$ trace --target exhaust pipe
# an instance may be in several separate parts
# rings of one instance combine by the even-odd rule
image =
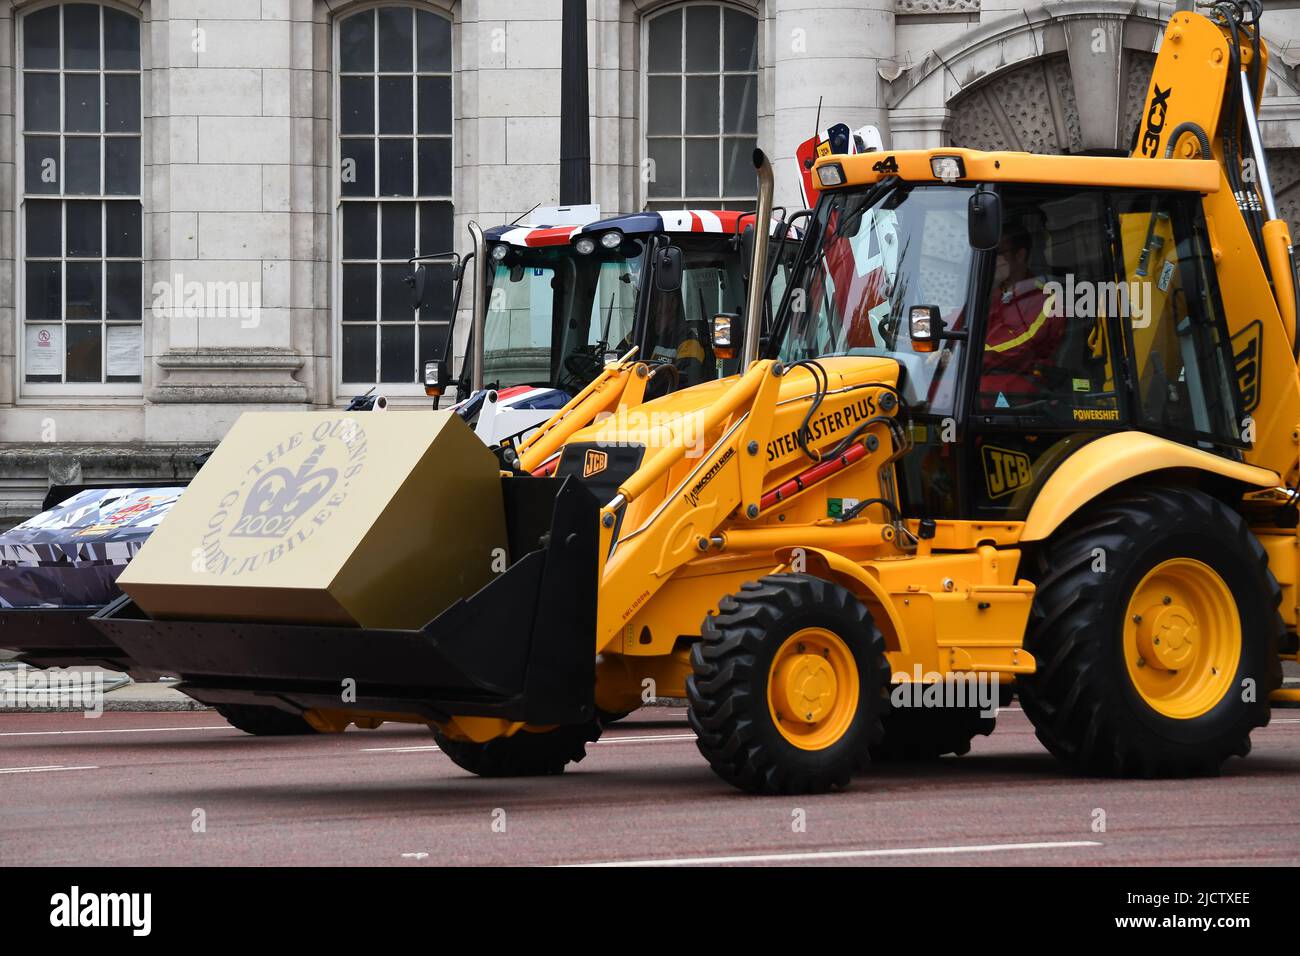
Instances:
[[[754,227],[755,231],[749,277],[748,297],[745,315],[746,326],[740,366],[742,371],[748,368],[758,357],[762,326],[767,254],[771,228],[774,188],[774,179],[771,164],[761,149],[754,149],[753,162],[758,176],[758,204]]]
[[[471,220],[468,224],[468,230],[472,238],[473,246],[473,305],[470,350],[473,354],[467,354],[466,360],[472,362],[470,381],[472,393],[483,389],[484,375],[484,358],[485,350],[483,338],[485,330],[485,319],[487,304],[485,299],[487,256],[484,232],[477,222]]]

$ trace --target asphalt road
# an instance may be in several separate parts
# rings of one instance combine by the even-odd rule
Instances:
[[[107,713],[94,721],[77,714],[7,714],[0,718],[0,866],[181,864],[348,865],[695,863],[1004,864],[1116,865],[1300,864],[1300,710],[1278,710],[1270,727],[1256,732],[1252,756],[1230,762],[1219,778],[1175,781],[1119,781],[1073,778],[1041,749],[1021,711],[1003,710],[995,735],[978,740],[971,754],[923,767],[877,767],[844,793],[798,798],[754,798],[737,793],[714,777],[700,757],[680,711],[647,709],[609,731],[582,762],[560,777],[487,781],[467,775],[437,751],[424,728],[401,726],[307,738],[258,739],[243,735],[211,713]]]

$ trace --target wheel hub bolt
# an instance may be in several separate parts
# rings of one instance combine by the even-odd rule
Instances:
[[[1163,597],[1163,605],[1170,605],[1172,602],[1172,598],[1167,595]]]

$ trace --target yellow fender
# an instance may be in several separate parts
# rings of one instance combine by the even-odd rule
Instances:
[[[1020,541],[1034,541],[1046,539],[1084,504],[1123,482],[1148,474],[1175,469],[1196,471],[1221,477],[1260,489],[1276,487],[1281,483],[1277,472],[1225,459],[1205,451],[1140,432],[1121,432],[1104,436],[1081,447],[1054,471],[1037,495],[1026,520]]]
[[[878,604],[886,618],[875,622],[882,632],[888,651],[908,654],[909,646],[904,625],[894,606],[892,596],[878,580],[859,564],[833,551],[807,547],[788,547],[777,550],[776,557],[783,564],[777,571],[790,571],[803,564],[803,572],[832,581],[851,590],[866,604]]]

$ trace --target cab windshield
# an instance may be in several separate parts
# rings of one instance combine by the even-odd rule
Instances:
[[[777,325],[784,330],[778,355],[786,363],[829,356],[866,355],[894,358],[902,365],[901,390],[914,414],[950,412],[955,394],[961,342],[946,340],[937,351],[924,354],[912,351],[907,319],[911,306],[937,306],[949,330],[963,328],[972,269],[966,217],[971,188],[948,186],[909,186],[892,182],[864,190],[828,194],[818,204],[798,271],[792,278]]]
[[[626,237],[619,247],[609,250],[598,244],[594,253],[579,255],[570,244],[532,248],[509,245],[490,246],[484,342],[484,382],[498,388],[520,385],[553,386],[575,393],[600,374],[606,350],[631,337],[644,247],[642,240]]]

